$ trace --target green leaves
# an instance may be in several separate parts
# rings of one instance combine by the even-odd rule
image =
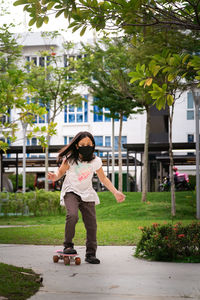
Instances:
[[[35,24],[36,20],[36,18],[32,19],[31,19],[28,24],[29,26],[33,26]]]
[[[43,25],[44,19],[45,18],[41,18],[41,17],[37,19],[36,22],[36,27],[39,28]]]
[[[174,100],[173,96],[169,94],[168,93],[167,88],[168,90],[168,86],[167,84],[163,84],[161,87],[156,84],[153,84],[153,90],[149,92],[151,95],[152,99],[156,99],[155,104],[158,110],[161,110],[163,107],[164,109],[167,101],[167,105],[170,106],[173,104]]]
[[[84,26],[81,31],[80,34],[80,36],[83,36],[87,28],[87,26]]]
[[[199,81],[200,79],[200,57],[197,55],[193,55],[186,53],[181,53],[179,54],[175,53],[171,53],[168,49],[160,54],[154,55],[151,61],[147,65],[143,65],[137,64],[135,71],[130,72],[129,75],[131,78],[130,83],[137,83],[139,87],[143,87],[144,89],[148,89],[148,92],[155,101],[154,103],[158,109],[164,108],[166,104],[172,106],[175,100],[174,95],[179,91],[184,90],[191,85],[199,87],[200,85]]]
[[[13,5],[15,6],[27,4],[30,2],[27,0],[18,0],[14,2]]]
[[[107,21],[111,23],[117,29],[122,29],[131,34],[131,35],[135,33],[136,25],[143,26],[147,29],[157,25],[164,28],[168,25],[178,29],[180,28],[198,31],[200,27],[200,23],[198,17],[199,13],[199,9],[198,5],[194,5],[186,1],[163,1],[165,0],[158,1],[122,0],[114,1],[106,0],[108,1],[85,0],[41,0],[18,0],[14,2],[14,6],[21,5],[26,5],[25,9],[34,20],[40,25],[38,18],[43,18],[47,12],[53,10],[57,18],[63,13],[68,20],[73,20],[77,21],[76,29],[78,25],[82,27],[89,25],[97,30],[105,29]],[[87,13],[87,17],[83,14]],[[156,23],[155,20],[155,15],[156,17]]]

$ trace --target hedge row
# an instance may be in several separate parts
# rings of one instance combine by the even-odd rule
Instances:
[[[182,226],[181,222],[174,225],[172,224],[160,225],[156,223],[149,227],[139,227],[142,231],[142,236],[136,248],[135,256],[139,258],[145,258],[150,260],[161,261],[172,261],[195,262],[200,262],[200,222],[195,222],[185,226]]]
[[[3,193],[5,192],[0,193],[0,214],[5,216],[10,215],[33,215],[35,216],[50,215],[64,214],[64,208],[60,206],[60,191],[51,192],[47,192],[41,189],[33,191],[24,193]]]

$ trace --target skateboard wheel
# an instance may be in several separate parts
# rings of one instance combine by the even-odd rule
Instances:
[[[75,259],[75,263],[76,265],[80,265],[81,263],[81,258],[80,257],[76,257]]]
[[[54,255],[53,258],[53,262],[56,263],[59,261],[59,257],[56,255]]]
[[[66,265],[70,265],[70,258],[68,257],[64,257],[64,264]]]

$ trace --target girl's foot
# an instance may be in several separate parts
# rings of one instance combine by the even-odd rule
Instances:
[[[63,253],[66,254],[77,254],[77,251],[74,249],[70,247],[66,248],[64,248]]]
[[[92,264],[100,264],[100,260],[94,256],[90,255],[88,256],[86,256],[85,261]]]

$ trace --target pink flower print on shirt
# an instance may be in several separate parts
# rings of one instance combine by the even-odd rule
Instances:
[[[81,163],[75,167],[75,172],[77,175],[78,179],[80,182],[86,179],[92,172],[92,167],[85,164],[81,164]]]

